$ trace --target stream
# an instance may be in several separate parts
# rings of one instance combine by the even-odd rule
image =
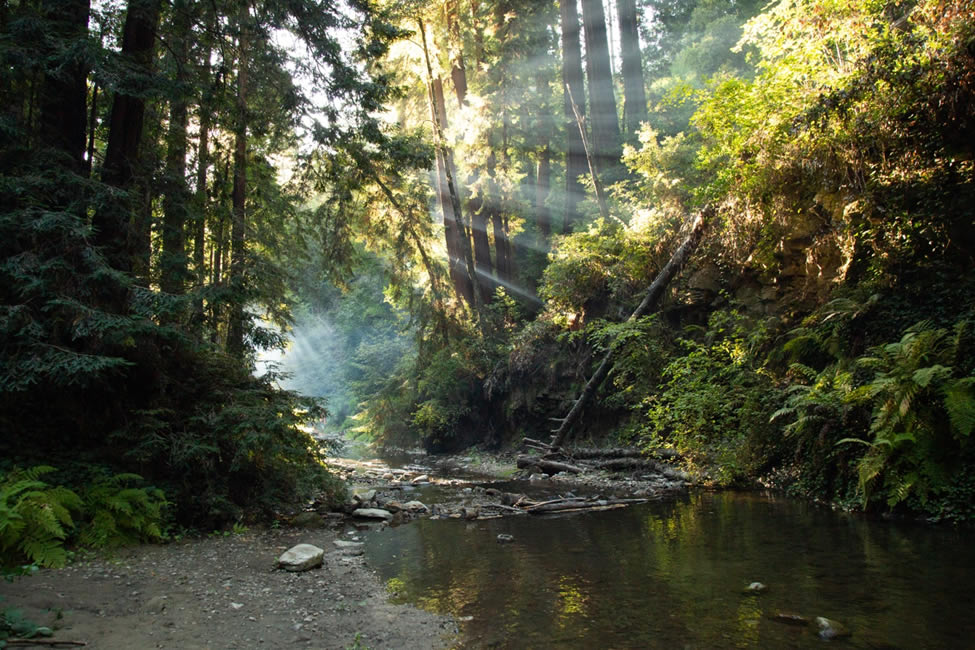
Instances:
[[[461,625],[461,648],[821,648],[825,644],[856,648],[962,648],[975,646],[972,587],[975,583],[975,555],[970,530],[874,521],[768,493],[695,492],[618,510],[550,516],[519,516],[480,521],[423,519],[365,534],[367,558],[397,601],[456,616]],[[820,616],[841,622],[853,635],[827,642],[817,637],[814,619]],[[809,618],[810,625],[789,624],[774,618],[779,613]],[[756,580],[768,586],[763,594],[746,593],[745,587]],[[503,489],[531,493],[532,485],[508,482]],[[501,533],[513,536],[511,543],[498,543]]]

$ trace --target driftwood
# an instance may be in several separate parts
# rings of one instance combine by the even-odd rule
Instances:
[[[558,499],[525,507],[526,511],[532,514],[542,514],[556,512],[571,512],[585,510],[617,508],[640,503],[646,503],[649,499],[596,499],[592,500],[574,499]]]
[[[668,285],[686,263],[697,246],[716,211],[711,205],[702,210],[688,236],[654,280],[640,304],[630,316],[628,322],[633,321],[655,310],[658,303]],[[562,446],[571,428],[579,418],[583,409],[610,372],[618,348],[610,345],[601,362],[566,416],[561,422],[559,428],[555,430],[551,446],[557,448]]]
[[[48,639],[29,639],[13,638],[5,640],[6,646],[35,646],[64,647],[82,647],[88,645],[84,642],[74,641],[67,641]]]

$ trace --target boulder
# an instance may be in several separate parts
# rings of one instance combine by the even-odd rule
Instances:
[[[278,560],[278,566],[288,571],[296,572],[308,570],[322,565],[324,553],[323,549],[310,544],[298,544],[281,555]]]
[[[386,510],[377,508],[359,508],[350,513],[356,517],[370,519],[380,519],[384,521],[392,520],[393,514]]]
[[[376,495],[376,491],[374,489],[371,489],[360,492],[356,492],[353,496],[353,499],[359,503],[367,503],[373,500]]]
[[[325,522],[322,516],[316,512],[309,511],[300,513],[294,517],[291,521],[292,526],[299,528],[304,528],[308,529],[321,528],[325,526]]]

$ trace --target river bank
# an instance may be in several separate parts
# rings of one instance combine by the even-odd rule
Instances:
[[[450,648],[457,627],[450,618],[405,605],[390,604],[386,590],[363,560],[361,548],[336,548],[335,540],[353,541],[357,537],[333,528],[307,529],[256,530],[159,545],[124,549],[112,555],[77,560],[62,570],[48,570],[0,587],[4,607],[16,607],[32,622],[51,627],[58,641],[74,641],[99,650],[230,648],[289,648],[300,647],[328,649],[365,648]],[[274,569],[279,554],[297,543],[310,543],[326,550],[323,567],[306,572],[292,573]]]
[[[332,468],[343,475],[349,485],[349,500],[339,512],[315,502],[282,518],[282,526],[269,529],[245,529],[162,545],[131,548],[112,553],[80,557],[62,570],[45,570],[2,587],[3,607],[17,607],[28,620],[53,628],[56,640],[83,643],[90,648],[127,650],[133,648],[372,648],[444,648],[458,644],[456,619],[409,605],[389,603],[391,591],[365,562],[360,541],[372,531],[421,519],[495,519],[518,510],[513,505],[528,484],[537,502],[539,493],[559,499],[577,499],[589,510],[623,507],[630,502],[661,498],[686,489],[683,478],[675,474],[592,472],[582,476],[565,472],[550,475],[519,468],[516,455],[475,452],[439,457],[404,453],[388,461],[332,458]],[[326,550],[323,567],[296,574],[275,569],[276,560],[285,550],[303,542]]]

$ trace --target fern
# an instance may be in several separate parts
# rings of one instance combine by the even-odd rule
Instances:
[[[155,541],[162,538],[161,522],[167,502],[162,490],[146,487],[131,487],[130,483],[139,482],[143,479],[135,474],[124,473],[96,479],[83,493],[85,508],[89,518],[82,528],[79,539],[83,545],[93,547],[113,547],[145,541]]]
[[[65,487],[52,487],[39,479],[42,475],[55,471],[51,466],[38,466],[28,470],[16,470],[0,478],[0,561],[5,566],[21,563],[25,560],[44,566],[56,567],[65,565],[68,556],[63,543],[74,526],[72,513],[80,510],[82,503],[78,495]]]

